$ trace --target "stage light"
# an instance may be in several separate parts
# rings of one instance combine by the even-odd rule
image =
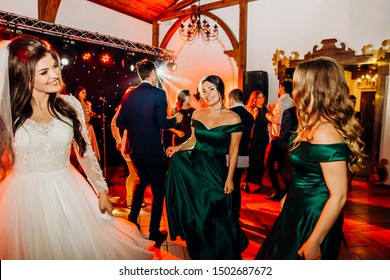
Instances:
[[[132,61],[133,60],[128,59],[127,61],[126,59],[126,64],[122,66],[124,66],[132,72],[134,72],[135,68],[135,66]]]
[[[77,56],[74,47],[69,45],[68,44],[72,43],[74,46],[74,41],[66,41],[64,46],[60,47],[59,51],[60,59],[62,66],[66,66],[77,60]]]
[[[135,70],[135,63],[133,62],[134,60],[135,52],[127,51],[124,55],[122,59],[122,68],[127,69],[125,70],[130,70],[132,72],[136,71]]]
[[[62,57],[61,60],[61,64],[65,66],[69,65],[70,61],[71,60],[67,57]]]
[[[65,52],[65,51],[60,54],[60,60],[62,65],[65,66],[69,65],[70,64],[72,60],[72,56],[71,56],[70,52]]]
[[[170,58],[166,65],[167,68],[172,72],[173,72],[177,69],[177,65],[174,60],[173,58]]]
[[[100,60],[101,62],[105,64],[108,64],[112,62],[111,57],[108,53],[103,53],[102,55],[101,53]]]
[[[82,54],[82,59],[85,61],[89,61],[92,57],[92,56],[91,52],[87,52],[89,51],[85,52]]]
[[[60,45],[57,45],[57,48],[62,66],[66,66],[71,64],[72,63],[76,63],[77,59],[76,41],[64,37]]]
[[[160,67],[157,67],[157,74],[160,76],[164,74],[164,69],[163,71],[162,66],[158,66]]]

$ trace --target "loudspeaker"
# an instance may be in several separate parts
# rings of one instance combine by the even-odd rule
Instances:
[[[264,71],[245,71],[244,74],[244,84],[243,88],[244,96],[244,102],[246,103],[249,98],[251,94],[254,90],[261,90],[264,94],[268,101],[268,73]]]

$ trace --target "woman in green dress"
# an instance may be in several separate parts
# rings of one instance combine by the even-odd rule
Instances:
[[[354,117],[354,109],[348,98],[349,89],[345,79],[343,70],[336,61],[330,58],[322,57],[299,64],[295,71],[293,79],[294,86],[293,98],[297,107],[298,127],[290,146],[290,160],[293,168],[291,188],[281,202],[282,209],[265,241],[264,241],[255,259],[277,259],[281,260],[294,259],[337,259],[343,236],[342,230],[343,222],[342,210],[347,199],[347,168],[354,169],[363,165],[363,143],[360,139],[360,129],[359,124]]]
[[[172,157],[168,169],[166,185],[166,200],[170,237],[173,241],[179,236],[186,241],[188,253],[191,259],[241,259],[241,254],[247,247],[248,241],[236,219],[232,215],[232,207],[233,175],[237,161],[239,144],[242,134],[243,127],[240,118],[237,114],[223,106],[224,92],[224,84],[219,76],[209,76],[202,79],[199,87],[203,99],[208,107],[194,112],[192,116],[192,135],[187,141],[180,145],[167,148],[166,153],[168,157]],[[226,160],[226,154],[229,154],[229,161]]]

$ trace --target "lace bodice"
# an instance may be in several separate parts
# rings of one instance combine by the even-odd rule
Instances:
[[[29,119],[16,131],[14,142],[15,162],[14,171],[25,174],[43,173],[70,167],[70,155],[73,138],[73,127],[55,118],[50,123],[46,124],[41,124]],[[84,119],[84,114],[81,105],[77,99],[71,96],[61,96],[75,108],[78,114],[78,117],[82,126],[82,134],[87,144],[87,150],[83,158],[78,156],[80,162],[87,176],[89,181],[97,193],[108,189],[98,162],[90,144]],[[68,123],[72,123],[69,119],[65,119]]]

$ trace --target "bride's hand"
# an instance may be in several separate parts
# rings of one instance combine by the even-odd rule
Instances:
[[[102,213],[108,212],[107,213],[112,216],[113,207],[110,201],[109,200],[108,195],[106,191],[104,191],[99,194],[100,195],[99,202],[99,208]]]

